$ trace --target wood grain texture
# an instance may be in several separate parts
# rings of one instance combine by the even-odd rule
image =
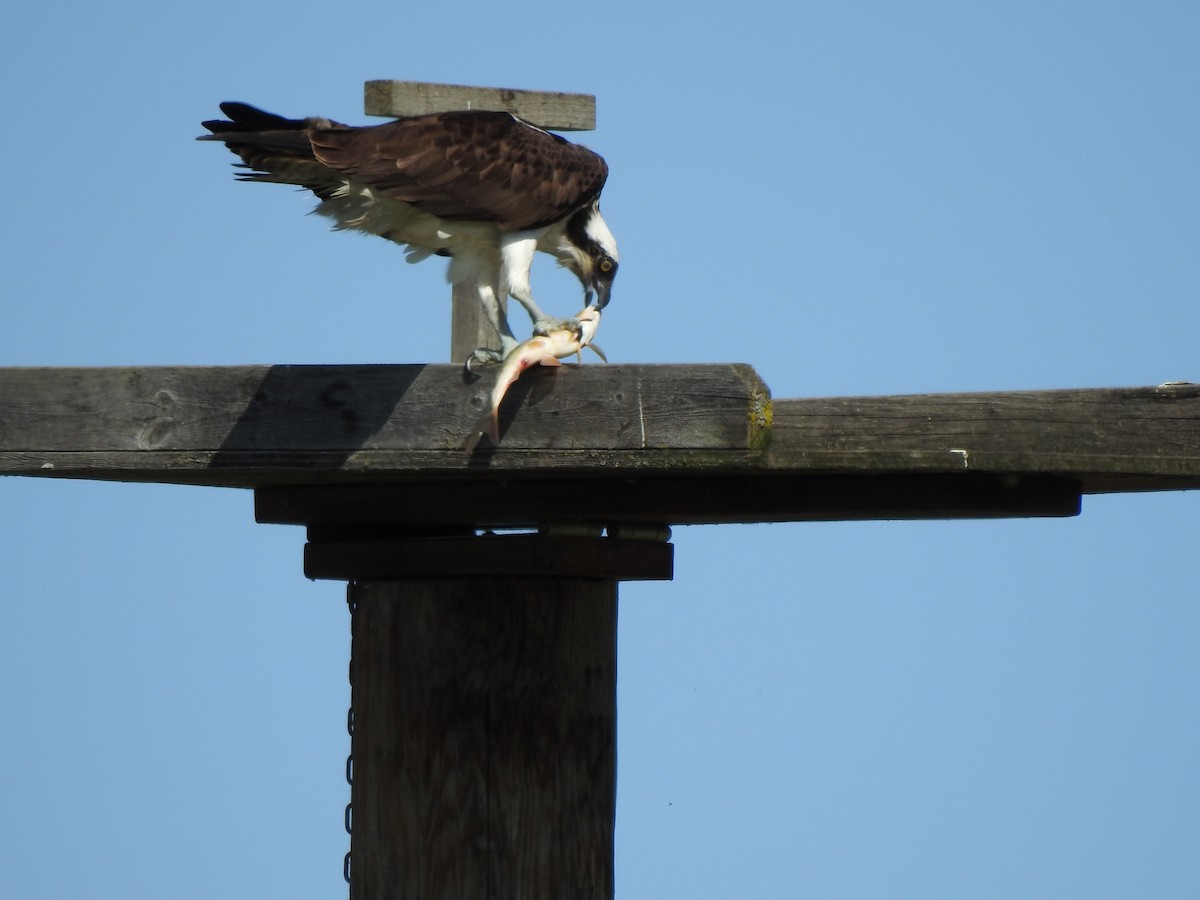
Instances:
[[[488,320],[474,290],[469,287],[452,286],[451,338],[449,359],[451,364],[462,365],[473,351],[479,348],[500,349],[501,343],[498,333]],[[501,307],[507,312],[507,302],[502,302]]]
[[[354,755],[352,863],[352,900],[381,900],[402,897],[462,900],[609,900],[613,895],[613,834],[615,806],[616,587],[604,580],[466,578],[367,582],[352,584]]]
[[[508,459],[522,469],[558,454],[558,467],[581,461],[606,466],[640,453],[650,458],[673,453],[672,465],[754,451],[764,441],[770,394],[749,367],[740,365],[664,366],[569,366],[529,370],[508,392],[501,410],[501,450],[466,454],[460,449],[488,405],[495,367],[478,381],[466,381],[460,365],[270,366],[129,368],[0,369],[0,472],[247,486],[274,481],[309,480],[313,474],[333,469],[377,479],[385,471],[484,471]]]
[[[861,471],[1035,473],[1078,479],[1085,493],[1200,488],[1200,384],[1172,384],[1155,387],[787,400],[776,401],[769,467],[826,471]]]
[[[232,486],[393,484],[400,485],[592,478],[611,481],[615,492],[632,479],[643,487],[651,477],[848,477],[968,475],[1008,480],[1045,476],[1077,482],[1083,492],[1200,489],[1200,386],[1188,384],[1155,387],[852,398],[775,399],[750,368],[742,365],[597,365],[530,371],[513,386],[502,407],[500,448],[466,455],[460,448],[487,404],[494,373],[468,384],[458,366],[282,366],[38,369],[0,368],[0,473]],[[580,510],[606,499],[594,491],[577,494]],[[746,482],[748,497],[767,484]],[[661,486],[664,495],[683,484]]]
[[[596,122],[596,101],[592,94],[552,92],[387,80],[366,81],[364,93],[364,106],[366,114],[374,116],[395,117],[459,110],[492,110],[509,112],[543,129],[562,131],[594,130]]]

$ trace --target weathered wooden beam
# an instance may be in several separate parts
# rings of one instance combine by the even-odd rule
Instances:
[[[1151,388],[1091,389],[790,400],[775,400],[769,467],[774,470],[931,472],[1030,473],[1076,479],[1085,493],[1200,488],[1200,384],[1172,383]]]
[[[495,577],[600,578],[616,581],[635,580],[671,580],[673,573],[673,547],[664,541],[529,534],[504,534],[476,536],[389,537],[378,535],[349,540],[310,540],[304,551],[304,573],[307,578],[339,580],[420,578],[425,577]]]
[[[559,131],[577,131],[594,129],[596,120],[595,96],[587,94],[538,91],[390,80],[373,80],[365,83],[364,106],[367,115],[395,117],[459,110],[491,110],[509,112],[541,128]]]
[[[615,811],[616,659],[617,595],[614,581],[584,578],[436,578],[352,583],[353,829],[351,848],[351,900],[381,900],[395,897],[611,900],[613,893],[613,831]]]
[[[739,365],[663,366],[574,366],[532,370],[511,388],[501,410],[501,450],[466,453],[460,449],[487,407],[494,374],[468,382],[459,365],[402,365],[398,366],[277,366],[62,369],[0,369],[0,473],[243,486],[324,480],[334,470],[361,480],[388,480],[385,473],[486,472],[499,468],[592,467],[659,458],[669,466],[710,466],[759,454],[767,437],[768,391],[749,367]]]
[[[562,523],[614,528],[636,524],[652,526],[770,522],[1073,516],[1080,512],[1080,483],[1056,476],[922,473],[861,475],[733,474],[718,472],[693,476],[634,471],[621,478],[600,476],[450,480],[398,484],[265,487],[255,490],[256,520],[263,524],[397,526],[409,527],[464,526],[495,528],[530,528]]]
[[[687,508],[690,489],[666,479],[706,476],[752,479],[744,485],[725,481],[726,490],[767,496],[783,483],[755,482],[764,476],[862,479],[860,489],[890,485],[878,476],[970,475],[1003,479],[1043,476],[1077,482],[1083,492],[1200,489],[1200,385],[854,398],[775,399],[746,366],[586,366],[528,372],[510,391],[502,410],[501,446],[467,454],[459,449],[486,406],[492,375],[468,384],[457,366],[276,366],[125,368],[0,368],[0,474],[251,487],[316,485],[464,483],[464,493],[474,481],[518,483],[519,479],[601,479],[610,485],[579,495],[580,508],[620,495],[636,508],[637,490],[656,490],[656,500],[677,496],[679,521],[711,514],[716,522],[760,511],[778,517],[767,498],[724,513]],[[788,489],[794,498],[813,485],[800,482]],[[511,506],[511,498],[483,501]],[[653,475],[665,483],[648,488]]]

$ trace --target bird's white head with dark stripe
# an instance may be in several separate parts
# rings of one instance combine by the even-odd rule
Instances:
[[[568,218],[556,254],[559,258],[560,264],[575,274],[583,286],[585,294],[585,305],[603,309],[610,301],[612,285],[619,266],[619,255],[615,239],[600,213],[598,201],[594,201]]]

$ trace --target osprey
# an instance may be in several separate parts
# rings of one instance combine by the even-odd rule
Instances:
[[[618,266],[617,245],[599,210],[598,200],[607,176],[607,165],[597,153],[500,111],[455,111],[407,117],[374,126],[349,126],[321,118],[287,119],[243,103],[227,102],[219,106],[228,119],[202,122],[210,133],[199,139],[221,141],[242,160],[239,180],[293,184],[310,189],[321,201],[314,211],[333,219],[335,229],[360,230],[406,246],[408,262],[417,262],[435,254],[450,257],[448,278],[455,286],[467,286],[476,294],[501,341],[500,350],[481,348],[471,358],[491,361],[507,355],[517,344],[500,304],[509,295],[527,310],[539,335],[565,327],[579,329],[578,321],[548,317],[535,302],[529,281],[535,251],[547,252],[578,277],[585,291],[585,306],[605,307]]]

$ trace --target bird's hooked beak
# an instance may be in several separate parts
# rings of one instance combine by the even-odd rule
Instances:
[[[593,278],[589,286],[585,291],[585,306],[594,306],[598,309],[604,309],[610,300],[612,284],[611,280]]]

